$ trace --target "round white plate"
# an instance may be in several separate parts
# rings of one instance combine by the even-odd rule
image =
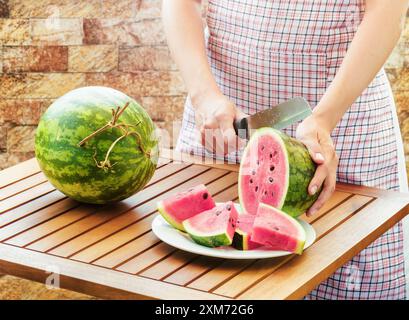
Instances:
[[[155,217],[152,223],[152,230],[157,237],[164,242],[176,248],[189,252],[202,255],[207,256],[231,259],[258,259],[279,257],[292,254],[291,252],[283,251],[278,251],[259,248],[254,250],[248,250],[246,251],[238,250],[232,247],[223,247],[211,248],[200,245],[194,242],[189,235],[174,228],[168,224],[161,215]],[[298,220],[306,232],[306,240],[304,249],[308,248],[316,239],[316,233],[312,226],[303,220]],[[236,209],[240,212],[240,206],[236,203]]]

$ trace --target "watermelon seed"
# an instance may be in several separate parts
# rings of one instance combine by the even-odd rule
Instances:
[[[205,199],[205,201],[208,197],[208,193],[204,193],[203,195],[203,199]]]
[[[258,186],[255,187],[255,192],[258,192]]]
[[[273,164],[271,167],[270,165],[270,171],[274,171],[275,167]]]
[[[261,148],[262,152],[263,151],[265,147],[263,145]]]
[[[270,159],[272,159],[273,155],[274,154],[270,153]]]
[[[254,174],[255,176],[256,172],[253,168],[252,173],[253,176]]]
[[[226,208],[229,212],[231,209],[231,205],[227,205]]]
[[[275,226],[272,228],[277,231],[279,231],[279,228]]]
[[[219,210],[216,211],[216,216],[220,215],[221,213],[221,211]]]
[[[271,177],[269,177],[269,182],[272,183],[273,183],[274,179]]]
[[[257,164],[258,166],[260,162],[258,161],[260,160],[257,160]]]
[[[267,191],[264,191],[264,195],[267,195]]]
[[[251,185],[253,183],[253,179],[250,179],[249,183],[250,182]]]

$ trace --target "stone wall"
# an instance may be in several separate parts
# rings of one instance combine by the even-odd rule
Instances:
[[[185,93],[181,77],[170,57],[166,44],[160,18],[160,0],[6,0],[0,0],[0,168],[4,168],[24,160],[33,156],[33,141],[36,125],[42,112],[57,98],[66,92],[75,88],[88,85],[104,85],[116,88],[138,99],[159,126],[170,128],[172,119],[181,118]],[[409,155],[409,22],[401,41],[386,65],[395,93],[407,155]]]

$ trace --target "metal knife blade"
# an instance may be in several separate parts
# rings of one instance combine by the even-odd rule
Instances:
[[[311,115],[312,111],[311,107],[305,99],[301,97],[299,97],[289,100],[269,109],[264,110],[249,116],[235,120],[233,125],[237,135],[241,138],[248,139],[251,135],[252,131],[259,128],[266,127],[272,127],[279,130],[287,127]]]

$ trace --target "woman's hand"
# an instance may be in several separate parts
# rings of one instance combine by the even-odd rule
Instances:
[[[315,194],[323,185],[323,188],[319,197],[307,212],[307,216],[310,216],[317,212],[331,196],[335,189],[337,168],[338,164],[338,156],[336,155],[334,145],[330,135],[330,130],[326,129],[325,123],[313,114],[304,120],[298,127],[296,133],[296,138],[306,145],[313,160],[317,165],[317,169],[315,174],[309,185],[308,190],[310,195]]]
[[[201,134],[201,141],[207,150],[220,156],[223,156],[244,146],[245,142],[236,135],[233,126],[233,121],[246,115],[238,109],[228,98],[221,94],[217,93],[216,95],[208,94],[205,98],[199,99],[192,98],[192,103],[195,110],[196,125]]]

